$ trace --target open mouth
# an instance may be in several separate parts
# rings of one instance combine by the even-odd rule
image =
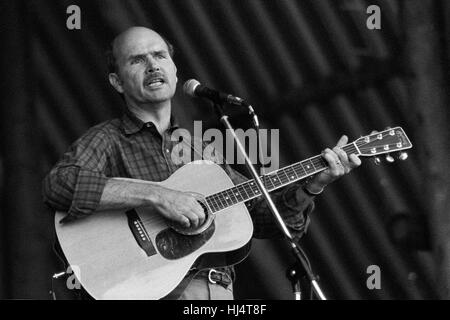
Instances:
[[[161,77],[157,77],[155,78],[147,79],[144,84],[146,88],[147,87],[154,88],[154,87],[158,87],[165,83],[164,79]]]

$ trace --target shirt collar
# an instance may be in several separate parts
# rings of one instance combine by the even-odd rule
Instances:
[[[146,123],[139,119],[129,110],[127,108],[122,117],[122,128],[125,134],[133,134],[139,132],[143,127],[148,126],[155,126],[153,122],[148,122]],[[179,125],[177,120],[175,116],[172,114],[170,120],[170,124],[168,129],[170,133],[171,132],[177,128],[179,128]]]

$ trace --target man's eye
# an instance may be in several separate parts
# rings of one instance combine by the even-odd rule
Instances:
[[[139,63],[144,61],[145,60],[141,57],[136,57],[138,58],[134,58],[132,61],[132,65],[133,64]]]

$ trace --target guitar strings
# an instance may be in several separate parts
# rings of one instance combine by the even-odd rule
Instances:
[[[321,156],[317,156],[297,163],[261,177],[265,186],[274,188],[282,186],[287,183],[290,183],[292,180],[304,178],[302,174],[298,175],[298,169],[301,169],[306,175],[315,173],[315,171],[309,172],[305,169],[302,163],[307,162],[311,163],[316,170],[316,166],[321,169],[326,165]],[[225,207],[229,205],[233,205],[236,201],[227,202],[228,198],[235,198],[240,202],[245,200],[236,198],[239,196],[244,198],[238,191],[237,195],[233,190],[235,188],[231,188],[209,196],[214,202],[220,206]],[[254,187],[248,185],[254,180],[250,180],[243,184],[242,183],[243,189],[246,194],[247,199],[259,194],[259,190],[256,185]],[[349,144],[341,148],[348,153],[355,150],[353,144]],[[281,172],[287,177],[280,176]],[[275,175],[276,178],[269,177]],[[277,185],[277,181],[282,183]],[[253,193],[250,197],[249,193]],[[290,174],[291,178],[288,178]]]

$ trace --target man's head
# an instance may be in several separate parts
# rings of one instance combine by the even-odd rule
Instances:
[[[159,104],[170,101],[174,94],[176,89],[177,78],[176,75],[177,69],[172,59],[173,53],[173,49],[169,42],[153,30],[142,27],[132,27],[120,34],[113,40],[111,50],[108,55],[109,79],[110,83],[117,91],[123,95],[126,102],[134,106],[138,106],[152,104]]]

